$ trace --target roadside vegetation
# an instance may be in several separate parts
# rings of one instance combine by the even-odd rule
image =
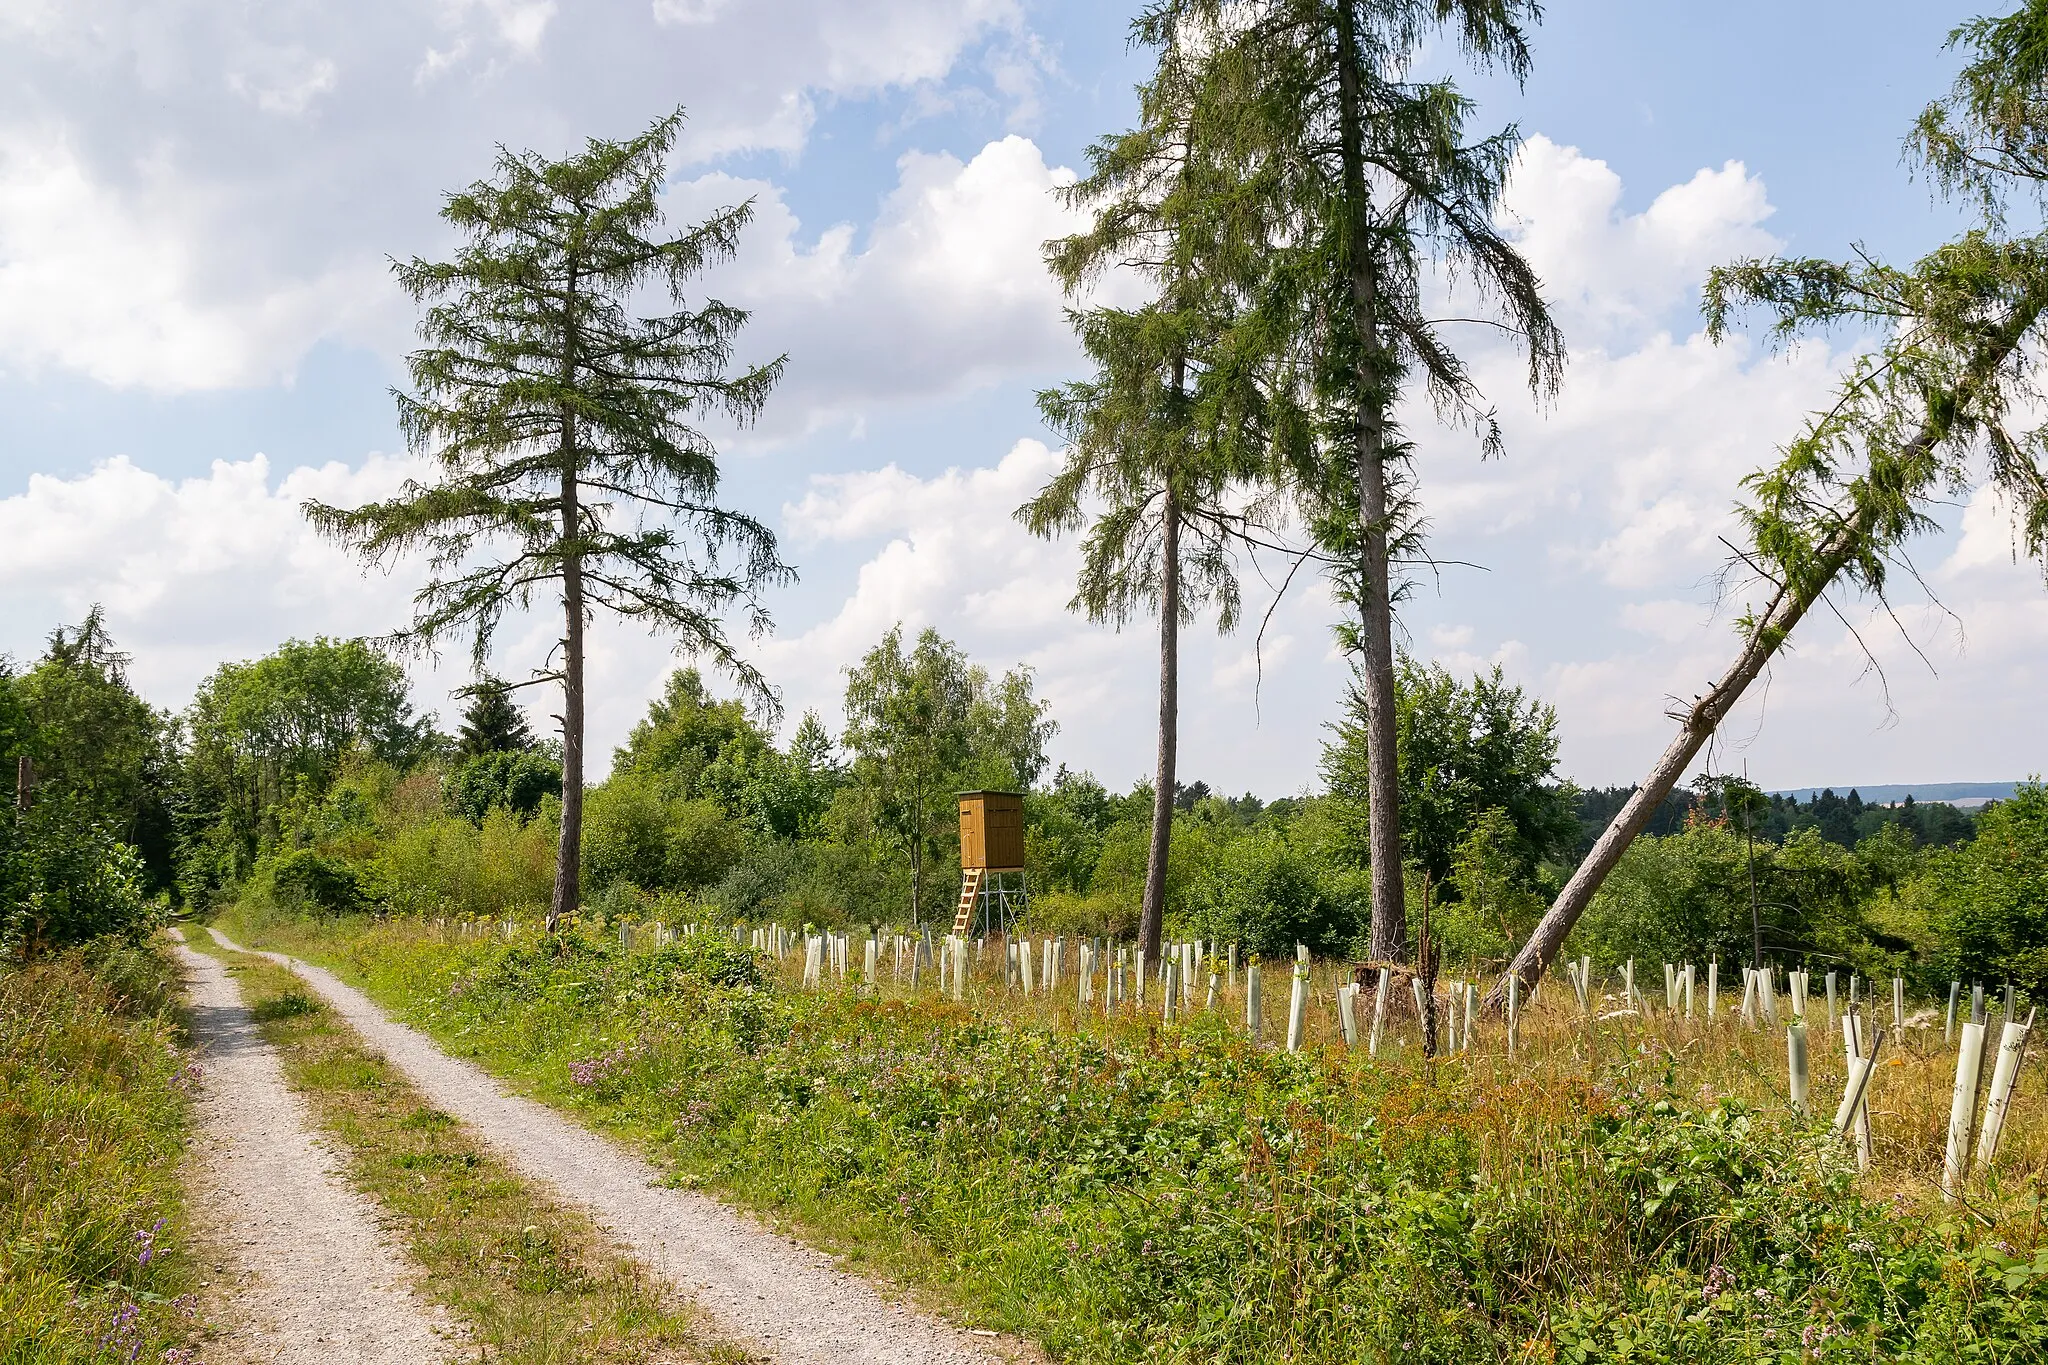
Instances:
[[[1024,998],[984,972],[965,1007],[883,978],[799,989],[796,957],[781,965],[710,931],[627,953],[610,933],[450,935],[412,922],[291,921],[235,927],[347,974],[405,1019],[530,1091],[636,1143],[687,1181],[800,1224],[811,1237],[942,1296],[967,1320],[1028,1335],[1063,1360],[2025,1361],[2048,1349],[2048,1252],[2033,1193],[2048,1162],[2041,1065],[2030,1064],[1997,1180],[1954,1209],[1935,1198],[1953,1059],[1940,1045],[1901,1047],[1874,1090],[1875,1171],[1860,1181],[1850,1147],[1787,1106],[1778,1031],[1577,1017],[1568,988],[1526,1018],[1519,1052],[1506,1057],[1496,1028],[1468,1055],[1424,1060],[1410,1018],[1373,1059],[1341,1047],[1324,996],[1309,1049],[1294,1055],[1245,1040],[1239,995],[1163,1028],[1155,1013],[1077,1011],[1071,975],[1058,998]],[[1840,1091],[1840,1055],[1816,1043],[1815,1092]]]
[[[180,1178],[190,1092],[201,1070],[183,1049],[175,971],[159,950],[145,940],[110,939],[48,957],[30,966],[0,971],[0,1360],[10,1365],[67,1365],[143,1359],[171,1364],[198,1359],[197,1278]]]

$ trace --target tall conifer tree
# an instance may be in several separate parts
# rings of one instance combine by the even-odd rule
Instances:
[[[1233,628],[1240,603],[1232,544],[1263,518],[1258,500],[1247,495],[1261,466],[1265,405],[1256,377],[1258,337],[1237,328],[1259,257],[1236,215],[1244,207],[1227,141],[1229,113],[1212,108],[1200,20],[1167,3],[1148,11],[1133,26],[1133,40],[1157,51],[1153,75],[1140,89],[1139,126],[1090,147],[1090,174],[1063,192],[1068,203],[1095,211],[1089,230],[1046,244],[1046,262],[1071,297],[1114,268],[1135,271],[1151,283],[1153,299],[1140,308],[1095,307],[1069,315],[1096,372],[1091,378],[1040,394],[1041,411],[1068,443],[1063,467],[1018,516],[1037,534],[1048,537],[1088,526],[1073,608],[1119,627],[1141,608],[1155,611],[1159,622],[1159,702],[1152,828],[1139,932],[1142,951],[1156,959],[1160,948],[1177,770],[1179,633],[1203,604],[1215,603],[1220,630]]]
[[[1284,467],[1359,619],[1345,634],[1357,650],[1358,688],[1367,706],[1372,956],[1389,960],[1405,954],[1405,894],[1400,820],[1393,631],[1396,557],[1419,536],[1408,466],[1414,450],[1393,419],[1397,402],[1418,381],[1446,417],[1469,422],[1493,450],[1499,435],[1464,363],[1424,304],[1425,278],[1433,269],[1496,305],[1500,323],[1526,346],[1531,388],[1548,394],[1562,373],[1563,345],[1533,271],[1493,224],[1520,137],[1514,128],[1468,141],[1472,104],[1451,82],[1414,80],[1410,70],[1426,41],[1447,33],[1477,66],[1522,78],[1530,66],[1525,27],[1540,15],[1534,0],[1183,0],[1224,34],[1211,59],[1232,110],[1237,155],[1258,167],[1245,181],[1269,197],[1270,266],[1262,306],[1266,323],[1289,340],[1292,360],[1281,378],[1317,416],[1316,429],[1281,447]]]
[[[733,257],[752,204],[722,210],[679,236],[663,237],[659,190],[683,114],[678,110],[626,142],[591,139],[581,152],[552,162],[534,153],[500,152],[496,176],[450,196],[442,214],[467,240],[453,261],[398,264],[399,283],[428,310],[419,327],[425,347],[407,358],[414,392],[399,395],[400,421],[411,447],[434,462],[435,481],[408,484],[397,498],[347,510],[310,502],[304,510],[320,530],[374,562],[425,549],[433,577],[415,596],[415,619],[393,639],[415,647],[466,630],[480,671],[503,613],[557,595],[564,632],[543,679],[562,685],[563,810],[549,929],[577,908],[584,768],[585,626],[599,607],[674,635],[683,651],[711,656],[765,704],[773,702],[759,673],[738,655],[721,618],[737,608],[757,633],[769,625],[758,589],[793,578],[765,524],[718,504],[717,450],[695,423],[714,413],[745,424],[757,416],[784,367],[782,358],[732,373],[735,340],[748,315],[715,299],[688,309],[685,287],[707,268]],[[647,318],[631,309],[648,286],[664,292],[678,311]]]

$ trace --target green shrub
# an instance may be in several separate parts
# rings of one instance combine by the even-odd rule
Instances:
[[[51,794],[17,816],[0,818],[0,947],[10,956],[33,958],[49,950],[83,943],[108,934],[136,934],[156,924],[167,911],[161,899],[144,895],[144,869],[137,851],[117,837],[109,823],[94,819],[81,801],[65,794]]]
[[[286,912],[330,916],[360,913],[374,900],[359,872],[345,862],[324,856],[311,849],[295,849],[268,857],[258,863],[257,882],[273,905]]]
[[[546,797],[562,795],[561,764],[542,752],[524,751],[479,754],[463,761],[448,775],[446,793],[451,810],[479,827],[493,809],[505,809],[525,819],[535,815]]]
[[[2048,788],[2037,782],[2020,785],[2013,798],[1988,807],[1978,819],[1978,835],[1973,842],[1931,854],[1924,880],[1930,905],[1930,926],[1938,937],[1933,976],[1941,983],[1951,980],[2016,983],[2035,1001],[2048,1001]]]
[[[1318,955],[1344,955],[1360,927],[1354,906],[1327,896],[1320,867],[1277,831],[1264,829],[1244,834],[1223,846],[1203,883],[1201,897],[1187,924],[1200,937],[1241,944],[1247,952],[1273,957],[1292,956],[1296,943],[1305,943]]]

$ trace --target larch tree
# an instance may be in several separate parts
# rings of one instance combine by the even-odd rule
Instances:
[[[1155,71],[1139,89],[1138,126],[1089,148],[1090,173],[1061,193],[1067,204],[1094,211],[1089,230],[1046,244],[1047,265],[1071,298],[1118,269],[1139,275],[1152,287],[1151,301],[1137,308],[1095,306],[1068,315],[1095,374],[1038,396],[1044,418],[1067,442],[1062,468],[1017,515],[1034,533],[1048,538],[1087,527],[1073,609],[1120,628],[1142,609],[1156,613],[1159,625],[1159,704],[1151,831],[1138,944],[1149,959],[1159,957],[1176,790],[1180,633],[1203,605],[1215,604],[1220,631],[1233,628],[1241,605],[1234,550],[1265,521],[1256,479],[1263,462],[1265,403],[1256,376],[1258,334],[1237,327],[1259,258],[1236,216],[1247,201],[1232,182],[1238,165],[1221,137],[1211,145],[1205,129],[1227,130],[1227,119],[1210,107],[1200,21],[1167,3],[1149,10],[1133,26],[1133,42],[1156,50]]]
[[[748,314],[714,299],[689,308],[686,287],[709,267],[733,258],[752,203],[723,209],[677,236],[664,235],[659,191],[683,115],[679,109],[629,141],[597,140],[561,160],[501,150],[494,177],[449,196],[441,215],[467,239],[452,261],[413,260],[394,267],[402,287],[427,309],[419,327],[424,347],[407,357],[413,392],[399,394],[400,421],[410,447],[433,462],[435,480],[408,483],[396,498],[349,509],[308,502],[304,510],[319,530],[376,563],[424,550],[432,576],[416,595],[414,620],[391,639],[416,649],[465,631],[480,672],[503,615],[551,595],[563,613],[560,644],[533,680],[562,686],[563,805],[549,931],[578,908],[584,751],[586,625],[600,607],[676,637],[680,651],[710,657],[769,709],[774,700],[758,671],[738,654],[723,619],[738,610],[757,635],[770,625],[759,590],[793,579],[767,526],[718,503],[718,451],[699,423],[713,414],[743,425],[756,418],[784,367],[783,357],[734,372],[735,342]],[[652,290],[664,295],[676,311],[642,317],[634,308]]]
[[[1739,649],[1721,677],[1670,710],[1679,731],[1560,892],[1508,970],[1528,985],[1541,977],[1608,874],[1744,693],[1765,671],[1801,622],[1839,587],[1888,607],[1888,585],[1912,536],[1935,527],[1936,499],[1964,497],[1983,481],[1998,489],[2012,511],[2015,549],[2048,559],[2048,436],[2039,377],[2048,363],[2048,234],[2010,235],[2004,230],[2015,194],[2042,201],[2048,169],[2048,3],[2031,0],[2012,14],[1962,26],[1950,38],[1972,54],[1949,97],[1927,107],[1907,143],[1908,156],[1943,190],[1981,209],[1983,223],[1903,269],[1864,256],[1847,263],[1802,259],[1747,260],[1711,271],[1704,294],[1709,333],[1719,338],[1738,308],[1760,309],[1781,342],[1821,329],[1850,326],[1882,340],[1851,363],[1834,397],[1781,452],[1779,460],[1745,479],[1747,496],[1737,510],[1742,540],[1729,571],[1747,580],[1750,602],[1738,619]],[[1487,997],[1495,1009],[1506,996],[1506,975]]]
[[[1431,279],[1447,280],[1496,315],[1480,320],[1515,336],[1527,352],[1529,387],[1540,396],[1553,392],[1562,372],[1564,348],[1534,271],[1496,227],[1498,209],[1521,140],[1515,127],[1474,139],[1467,134],[1474,105],[1448,80],[1416,80],[1412,70],[1426,43],[1448,36],[1476,67],[1524,78],[1530,62],[1525,29],[1541,14],[1535,0],[1186,0],[1229,36],[1212,57],[1236,114],[1233,141],[1262,167],[1246,179],[1273,197],[1271,263],[1261,311],[1292,349],[1286,379],[1317,418],[1309,439],[1280,443],[1282,465],[1357,621],[1343,633],[1358,655],[1358,688],[1367,714],[1372,957],[1398,960],[1406,948],[1393,626],[1397,561],[1418,543],[1421,527],[1413,499],[1412,446],[1395,421],[1395,406],[1418,383],[1444,418],[1476,428],[1490,454],[1500,435],[1463,359],[1443,334],[1451,318],[1432,318],[1426,296]]]

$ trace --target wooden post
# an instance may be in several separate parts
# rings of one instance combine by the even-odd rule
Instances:
[[[2026,1044],[2037,1011],[2032,1009],[2024,1025],[2010,1020],[2004,1023],[1976,1154],[1976,1166],[1988,1172],[1995,1155]]]
[[[1942,1190],[1943,1201],[1953,1203],[1959,1199],[1970,1168],[1969,1140],[1976,1108],[1976,1097],[1980,1083],[1986,1031],[1986,1023],[1973,1019],[1963,1025],[1957,1062],[1945,1156]]]

